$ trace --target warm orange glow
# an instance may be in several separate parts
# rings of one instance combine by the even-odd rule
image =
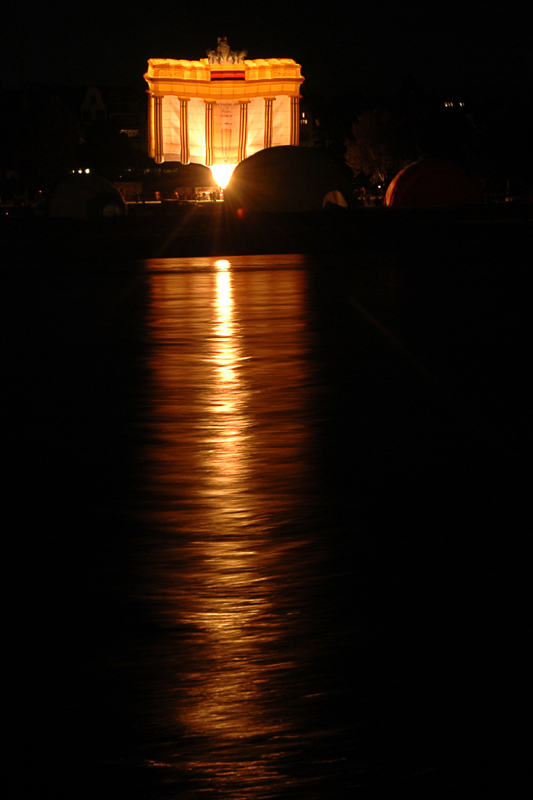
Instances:
[[[144,77],[149,87],[149,131],[148,153],[159,163],[169,160],[185,163],[199,163],[207,166],[236,164],[264,148],[285,145],[298,145],[300,122],[299,99],[302,82],[301,67],[292,59],[270,59],[242,60],[237,63],[211,63],[206,57],[197,61],[166,59],[149,59],[147,72]]]
[[[210,167],[213,176],[219,187],[223,189],[227,186],[237,164],[215,164]]]
[[[305,364],[306,335],[302,336],[305,314],[306,256],[287,256],[281,270],[247,270],[261,265],[263,256],[227,258],[155,259],[145,262],[149,277],[150,304],[147,315],[150,354],[148,395],[150,411],[145,463],[154,498],[151,532],[147,550],[151,564],[150,588],[167,631],[164,642],[170,657],[160,659],[166,674],[156,707],[171,738],[177,725],[187,745],[177,756],[169,749],[147,764],[154,767],[187,769],[191,774],[206,776],[215,794],[222,785],[230,797],[249,798],[266,795],[284,780],[277,741],[296,741],[297,733],[290,710],[281,715],[272,700],[279,685],[287,685],[302,668],[303,657],[297,649],[280,658],[277,642],[289,629],[287,621],[300,612],[284,607],[284,587],[308,550],[305,533],[279,537],[279,523],[295,516],[292,497],[285,487],[306,479],[302,473],[310,464],[307,429],[301,424],[313,381]],[[294,342],[294,357],[280,363],[271,338],[271,320],[263,314],[264,297],[272,297],[277,310],[276,325],[282,339]],[[253,395],[268,386],[267,414],[258,414]],[[264,474],[272,475],[278,490],[270,493]],[[233,757],[235,741],[246,755],[241,761]],[[201,659],[189,661],[192,639]],[[268,742],[264,749],[257,748],[257,741]],[[247,789],[252,775],[254,791]]]
[[[233,306],[231,274],[229,270],[229,262],[219,261],[215,264],[219,269],[216,278],[216,295],[215,306],[217,314],[217,323],[214,329],[215,339],[217,345],[215,359],[219,378],[218,385],[217,411],[230,413],[234,411],[238,398],[236,394],[240,388],[235,369],[240,356],[234,342],[235,333],[232,315]],[[219,454],[223,461],[232,462],[235,455],[233,447],[243,437],[239,435],[239,425],[235,424],[235,420],[228,420],[228,425],[223,424],[225,434],[224,441],[232,445],[229,451],[225,448]],[[219,434],[223,431],[219,428]]]

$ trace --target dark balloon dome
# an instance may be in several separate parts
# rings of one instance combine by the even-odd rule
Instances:
[[[94,221],[123,217],[126,213],[127,207],[119,191],[108,180],[95,174],[73,173],[59,180],[49,191],[44,199],[43,210],[46,216],[57,218],[67,218]]]
[[[320,211],[328,202],[346,207],[346,199],[349,195],[349,187],[347,179],[339,168],[325,157],[313,149],[293,146],[280,146],[262,150],[241,162],[235,169],[224,195],[225,201],[233,208],[248,211],[307,212]]]
[[[391,206],[431,207],[461,205],[475,205],[483,202],[483,195],[480,185],[466,170],[459,165],[451,161],[436,159],[425,159],[409,165],[399,172],[388,187],[384,204]]]
[[[177,173],[172,176],[175,184],[179,186],[190,187],[207,187],[211,186],[218,189],[218,186],[209,167],[199,164],[194,163],[184,164],[178,163]]]

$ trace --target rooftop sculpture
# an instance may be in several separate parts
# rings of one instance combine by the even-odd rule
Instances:
[[[220,38],[219,36],[216,50],[207,49],[208,60],[210,64],[235,63],[241,63],[247,55],[247,51],[231,51],[227,41],[227,37]]]

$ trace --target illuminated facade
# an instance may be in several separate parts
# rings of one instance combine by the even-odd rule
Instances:
[[[236,164],[262,149],[277,145],[299,145],[299,92],[303,79],[300,66],[292,59],[266,59],[244,60],[245,53],[232,53],[225,39],[219,39],[217,51],[208,51],[208,57],[195,61],[168,59],[150,59],[145,77],[149,88],[149,117],[148,134],[149,154],[158,164],[167,160],[211,166]]]

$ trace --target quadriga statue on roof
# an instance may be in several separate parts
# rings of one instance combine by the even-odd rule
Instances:
[[[247,54],[247,50],[239,51],[231,51],[227,41],[227,37],[220,38],[219,36],[216,50],[208,50],[206,51],[208,58],[210,64],[237,63],[243,61]]]

